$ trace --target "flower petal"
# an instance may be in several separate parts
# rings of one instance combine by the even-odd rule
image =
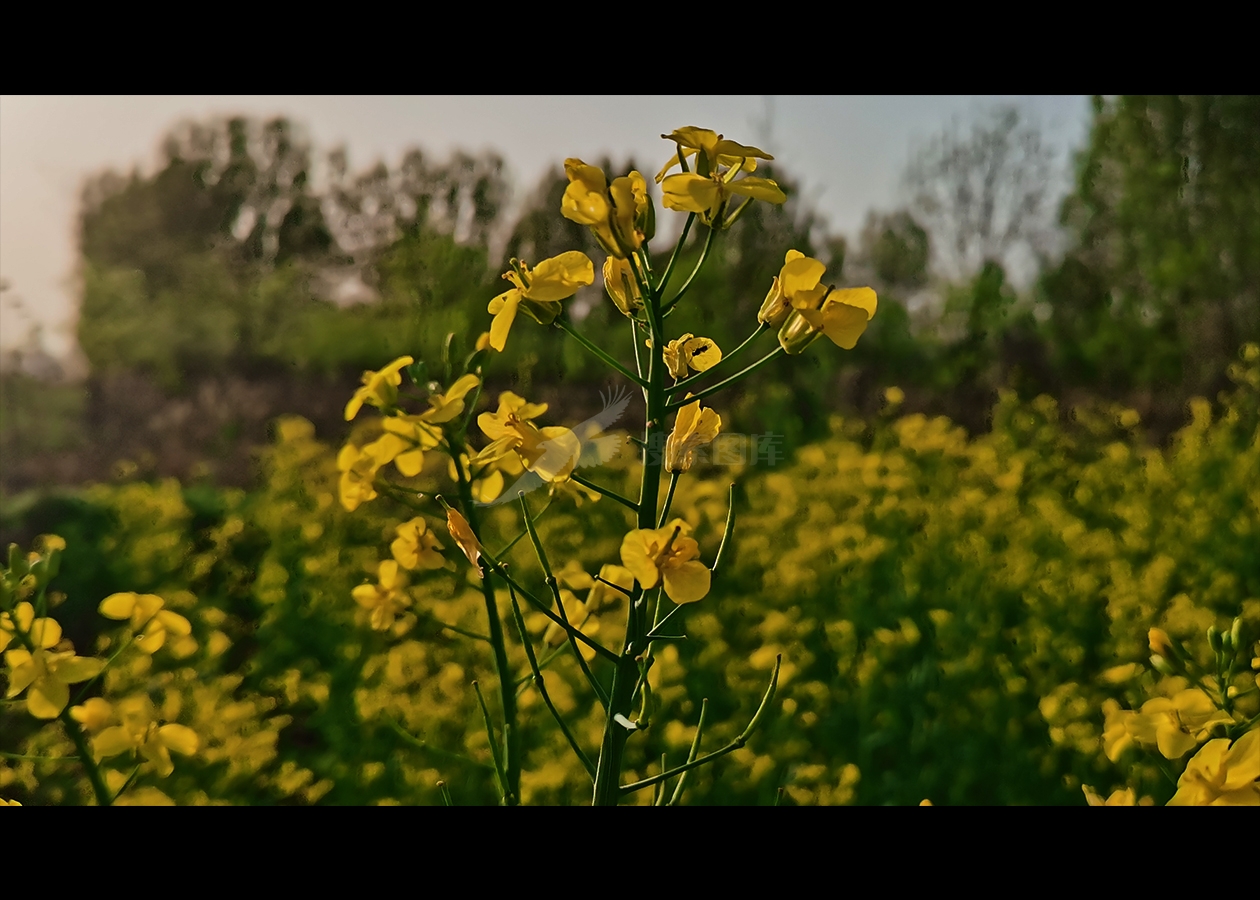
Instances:
[[[711,573],[700,561],[692,560],[673,566],[666,567],[663,571],[664,586],[665,592],[670,599],[677,604],[696,602],[708,594],[711,586]]]

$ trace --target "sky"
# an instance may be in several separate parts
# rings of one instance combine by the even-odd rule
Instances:
[[[73,357],[77,298],[75,225],[83,180],[104,169],[154,171],[162,135],[179,121],[226,115],[287,116],[305,128],[317,157],[339,145],[347,148],[351,170],[366,169],[380,159],[395,165],[411,146],[442,159],[455,149],[497,151],[505,158],[517,201],[529,193],[548,168],[573,155],[591,161],[607,155],[617,164],[631,157],[653,174],[672,149],[659,135],[687,124],[705,127],[776,154],[784,170],[800,181],[805,200],[823,216],[829,232],[855,238],[869,209],[891,210],[905,202],[902,175],[913,150],[953,122],[968,123],[998,105],[1015,104],[1055,150],[1061,167],[1060,193],[1068,189],[1071,153],[1085,142],[1090,115],[1087,98],[1080,96],[667,96],[663,97],[401,96],[4,96],[0,96],[0,279],[7,287],[0,298],[0,348],[22,343],[34,323],[42,326],[44,345],[55,357]]]

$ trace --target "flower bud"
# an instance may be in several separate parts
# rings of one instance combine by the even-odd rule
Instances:
[[[1149,647],[1153,654],[1166,657],[1175,655],[1169,636],[1163,629],[1157,628],[1151,628],[1148,633],[1148,637]]]
[[[1163,656],[1157,654],[1150,656],[1150,663],[1155,670],[1165,675],[1172,675],[1177,674],[1173,668]]]
[[[1244,645],[1242,633],[1243,622],[1241,617],[1236,617],[1233,621],[1230,633],[1230,639],[1231,647],[1236,651],[1242,649]]]
[[[1219,653],[1222,651],[1222,642],[1220,632],[1213,626],[1208,628],[1207,633],[1207,638],[1209,645],[1214,652]]]
[[[785,319],[778,335],[779,342],[785,351],[791,355],[796,355],[802,352],[820,336],[822,332],[809,323],[803,315],[797,310],[792,310]]]

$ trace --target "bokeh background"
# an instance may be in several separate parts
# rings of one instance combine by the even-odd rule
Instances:
[[[489,676],[489,654],[434,622],[476,624],[480,600],[460,566],[414,585],[422,617],[403,634],[367,630],[349,591],[372,577],[405,510],[383,498],[349,515],[336,502],[336,448],[355,435],[341,413],[362,372],[409,353],[439,371],[448,332],[465,348],[490,324],[486,307],[510,256],[534,261],[574,248],[604,258],[589,232],[559,216],[565,155],[652,176],[670,154],[659,134],[692,123],[771,150],[786,205],[755,204],[733,229],[670,324],[733,348],[745,337],[789,247],[823,259],[837,284],[875,287],[880,311],[853,352],[818,343],[715,402],[727,432],[778,435],[782,461],[697,468],[675,501],[712,559],[734,482],[739,522],[731,574],[687,617],[688,641],[665,651],[653,677],[659,708],[632,764],[645,776],[666,752],[685,756],[702,698],[710,699],[714,747],[741,730],[778,652],[785,658],[781,703],[753,744],[693,780],[691,802],[838,803],[1082,803],[1080,785],[1135,782],[1159,800],[1173,791],[1159,770],[1101,756],[1101,701],[1139,687],[1149,626],[1189,641],[1239,614],[1260,625],[1260,362],[1247,345],[1260,339],[1260,106],[1256,97],[547,99],[265,101],[278,115],[212,113],[177,120],[161,99],[2,98],[0,539],[22,543],[50,531],[69,541],[60,587],[66,632],[83,648],[98,638],[97,602],[116,589],[159,592],[192,620],[202,649],[159,679],[132,672],[175,718],[208,730],[206,750],[177,769],[177,802],[432,803],[443,777],[461,802],[492,802],[486,748],[467,682]],[[596,412],[613,379],[559,331],[520,324],[486,371],[488,399],[507,389],[550,404],[550,423],[572,425]],[[527,688],[527,800],[582,803],[588,788],[542,707]],[[591,573],[612,560],[628,525],[621,510],[606,502],[549,511],[545,539]],[[0,788],[26,802],[66,802],[84,789],[71,770],[0,760]],[[629,329],[597,284],[572,301],[573,316],[591,339],[629,360]],[[597,747],[599,718],[569,658],[553,663],[554,695]],[[37,157],[79,187],[59,233],[39,198]],[[4,750],[56,740],[3,707]],[[92,142],[94,129],[112,157],[74,156],[64,145]],[[660,254],[682,224],[658,207]],[[608,484],[637,478],[628,459],[602,473]],[[509,509],[494,523],[506,539],[520,526]],[[226,99],[205,107],[257,109],[260,101]],[[441,465],[420,476],[422,488],[446,478]]]

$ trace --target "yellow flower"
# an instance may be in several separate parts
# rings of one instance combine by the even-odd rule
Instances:
[[[35,611],[33,605],[28,601],[22,601],[16,605],[13,614],[6,612],[0,612],[0,651],[4,650],[14,638],[18,630],[24,633],[29,633],[35,617]]]
[[[720,431],[721,419],[712,409],[702,409],[698,400],[679,408],[675,421],[674,427],[665,444],[665,469],[671,473],[688,471],[694,463],[694,451],[699,447],[713,441]]]
[[[374,485],[376,474],[381,465],[373,451],[378,448],[371,444],[361,448],[351,444],[343,446],[337,457],[337,464],[341,474],[339,484],[339,498],[344,508],[352,513],[361,503],[374,499],[377,495]]]
[[[501,353],[519,308],[541,324],[550,324],[562,310],[560,301],[572,296],[581,287],[592,284],[594,280],[593,262],[581,251],[568,251],[555,257],[543,261],[533,269],[523,262],[512,259],[512,269],[502,276],[514,285],[511,289],[495,297],[488,306],[488,310],[494,317],[490,330],[490,346]]]
[[[558,426],[538,428],[530,421],[546,411],[547,404],[531,404],[512,392],[505,392],[500,395],[499,409],[494,413],[484,412],[478,418],[478,425],[491,441],[476,457],[476,462],[495,461],[512,452],[516,454],[527,469],[549,482],[566,480],[576,466],[581,454],[581,443],[572,430]]]
[[[395,558],[378,563],[378,585],[366,584],[357,586],[352,589],[352,596],[360,606],[371,611],[370,624],[373,629],[382,631],[391,629],[397,615],[411,605],[411,598],[406,592],[406,574],[399,571],[399,563]]]
[[[1139,713],[1121,708],[1118,702],[1110,698],[1103,703],[1104,718],[1103,745],[1105,754],[1110,761],[1117,762],[1123,753],[1134,744],[1134,739],[1129,727],[1130,723]]]
[[[94,733],[103,729],[113,717],[113,706],[101,697],[89,698],[83,705],[71,707],[70,714],[73,719],[83,725],[84,729],[90,733]]]
[[[464,553],[472,565],[480,570],[479,561],[481,546],[479,542],[466,519],[455,508],[447,508],[447,515],[448,530],[452,538]]]
[[[104,666],[103,660],[75,656],[74,651],[49,652],[61,642],[61,626],[52,618],[36,618],[31,623],[29,629],[23,627],[35,649],[33,653],[24,648],[6,650],[5,660],[9,668],[6,699],[12,699],[29,687],[27,698],[27,709],[35,718],[52,719],[60,715],[69,702],[69,685],[91,679],[100,673]]]
[[[1081,785],[1089,806],[1137,806],[1137,800],[1135,792],[1132,788],[1116,789],[1105,801],[1091,786]]]
[[[825,272],[825,266],[819,260],[807,257],[799,251],[793,249],[786,252],[784,266],[775,278],[758,314],[759,322],[778,328],[793,309],[793,301],[799,295],[803,304],[821,299],[826,290],[819,284]]]
[[[464,398],[481,383],[479,377],[473,374],[467,374],[458,379],[446,393],[434,393],[429,396],[430,409],[419,415],[399,415],[385,418],[382,423],[386,433],[362,449],[371,456],[379,467],[392,462],[400,473],[407,477],[415,477],[423,468],[423,452],[439,445],[442,438],[441,425],[459,416],[465,408]]]
[[[661,137],[676,142],[684,156],[696,156],[696,172],[666,175],[678,159],[671,160],[656,177],[663,190],[663,203],[666,208],[699,214],[704,223],[716,227],[727,217],[719,214],[733,194],[761,200],[773,203],[783,203],[787,197],[773,180],[757,177],[746,177],[735,181],[736,174],[755,170],[755,159],[773,159],[770,155],[754,147],[744,146],[706,129],[687,127]]]
[[[820,335],[825,335],[842,349],[852,349],[874,315],[877,307],[877,296],[870,287],[862,287],[827,291],[816,304],[811,306],[814,291],[793,299],[793,310],[786,318],[779,332],[779,342],[789,354],[799,354]]]
[[[623,315],[630,317],[645,305],[630,263],[626,260],[611,255],[606,258],[603,268],[603,279],[605,290]]]
[[[684,533],[686,526],[681,520],[676,519],[664,528],[634,530],[624,537],[620,552],[623,565],[646,590],[663,581],[665,592],[675,604],[695,602],[706,596],[710,589],[711,573],[699,560],[699,543]]]
[[[157,595],[123,592],[111,595],[100,603],[99,612],[108,618],[119,620],[129,619],[132,630],[138,633],[134,643],[143,651],[152,654],[166,642],[168,633],[178,638],[186,638],[191,636],[191,625],[185,617],[164,608],[164,600]],[[188,655],[177,651],[177,655]]]
[[[705,337],[695,337],[689,332],[668,343],[663,351],[663,357],[669,372],[676,381],[687,375],[689,370],[703,372],[717,364],[722,359],[722,352],[714,341]]]
[[[653,228],[651,203],[643,176],[637,170],[616,179],[609,185],[602,170],[575,158],[565,160],[565,170],[570,182],[562,199],[562,215],[574,222],[590,227],[604,250],[615,257],[624,258],[641,247],[644,240],[651,238]]]
[[[1144,703],[1139,714],[1128,720],[1127,728],[1136,740],[1144,744],[1155,744],[1162,755],[1169,759],[1179,758],[1207,738],[1216,725],[1233,721],[1229,715],[1217,709],[1210,699],[1201,689],[1189,688],[1178,693],[1171,698],[1155,698]]]
[[[415,361],[412,356],[404,356],[397,359],[381,370],[374,372],[368,371],[363,373],[362,380],[363,386],[357,390],[345,408],[345,420],[350,421],[356,416],[364,403],[383,409],[393,406],[397,399],[397,389],[401,382],[401,370]]]
[[[1169,806],[1192,805],[1230,806],[1235,805],[1260,805],[1260,742],[1260,730],[1253,729],[1230,744],[1229,739],[1221,738],[1208,741],[1189,762],[1178,783],[1178,790],[1169,802]]]
[[[199,747],[199,737],[191,728],[177,724],[158,725],[156,711],[151,700],[146,695],[127,697],[116,705],[121,724],[107,728],[94,737],[92,743],[93,753],[97,760],[127,752],[138,753],[153,766],[158,774],[164,777],[170,774],[174,769],[170,754],[173,751],[182,755],[193,755]]]
[[[438,551],[443,548],[422,517],[416,517],[396,527],[397,538],[391,543],[391,552],[397,563],[410,571],[419,568],[428,569],[436,569],[445,566],[445,559]]]

